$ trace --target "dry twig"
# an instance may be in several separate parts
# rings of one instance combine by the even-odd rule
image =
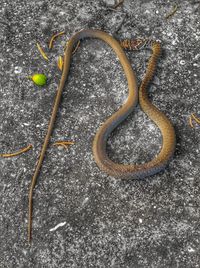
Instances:
[[[57,37],[62,35],[66,32],[63,31],[61,32],[56,34],[51,37],[49,44],[49,49],[52,49],[53,47],[53,43],[56,37],[57,39]]]
[[[66,148],[67,148],[68,145],[72,145],[76,143],[72,141],[58,141],[54,143],[53,142],[53,146],[62,146]]]
[[[31,144],[27,146],[28,147],[23,148],[20,150],[16,152],[12,153],[10,153],[0,154],[0,158],[1,157],[7,158],[16,156],[26,152],[32,148],[33,147]]]
[[[123,4],[124,0],[121,0],[113,6],[113,9],[115,9],[121,5]]]
[[[175,5],[173,9],[165,18],[168,19],[173,16],[176,12],[178,8],[178,5]]]

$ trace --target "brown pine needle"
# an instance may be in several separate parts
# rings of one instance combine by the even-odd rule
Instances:
[[[49,44],[49,49],[52,49],[53,47],[53,43],[56,37],[57,39],[57,37],[62,35],[66,33],[63,31],[61,32],[56,34],[51,37]]]
[[[63,69],[63,57],[61,56],[59,56],[58,60],[57,65],[60,71],[64,70]]]
[[[62,143],[58,143],[53,145],[62,146],[66,149],[68,148],[68,146]]]
[[[62,146],[66,148],[67,148],[68,145],[72,145],[76,143],[72,141],[58,141],[54,143],[53,142],[53,146]]]
[[[77,44],[72,53],[73,54],[76,52],[80,45],[80,39],[77,43]]]
[[[74,49],[72,53],[73,54],[76,52],[80,45],[80,39],[77,43],[77,44]],[[64,51],[66,50],[68,42],[67,42],[65,46]]]
[[[8,158],[9,157],[13,157],[21,154],[26,152],[32,148],[33,147],[31,144],[27,146],[28,147],[23,148],[20,150],[16,152],[12,153],[10,153],[0,154],[0,157]]]
[[[164,18],[168,19],[173,16],[176,12],[178,8],[178,5],[174,5],[174,6],[173,10]]]
[[[48,57],[47,56],[42,48],[39,43],[37,43],[37,47],[40,53],[44,59],[48,61]]]
[[[121,0],[113,6],[113,9],[115,9],[121,5],[123,4],[124,0]]]
[[[192,122],[192,116],[190,114],[189,120],[189,124],[191,128],[194,128],[194,126]]]
[[[191,116],[199,125],[200,123],[200,118],[198,118],[198,117],[193,114],[195,113],[192,113]]]

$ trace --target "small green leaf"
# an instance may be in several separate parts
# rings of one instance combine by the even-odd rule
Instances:
[[[34,74],[34,75],[30,77],[35,84],[39,86],[43,86],[46,85],[47,81],[47,79],[46,75],[42,74]]]

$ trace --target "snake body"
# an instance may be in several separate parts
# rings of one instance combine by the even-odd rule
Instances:
[[[47,132],[39,157],[31,183],[29,194],[29,210],[28,233],[28,240],[31,241],[32,215],[32,200],[33,192],[36,182],[50,139],[53,129],[63,89],[69,73],[71,56],[72,56],[74,46],[80,39],[87,38],[95,38],[100,39],[110,45],[118,57],[127,79],[129,92],[127,100],[118,111],[117,111],[109,118],[105,122],[96,133],[93,143],[93,152],[95,160],[100,169],[104,171],[109,175],[121,178],[133,178],[140,179],[154,174],[164,169],[173,155],[175,148],[175,132],[170,120],[149,101],[146,89],[154,73],[157,60],[160,54],[160,44],[157,42],[152,43],[152,55],[149,60],[146,74],[139,89],[139,102],[142,109],[154,122],[160,130],[162,135],[162,147],[158,155],[148,163],[137,165],[126,165],[113,162],[108,156],[106,152],[106,143],[109,135],[134,109],[138,102],[138,91],[136,78],[130,63],[126,56],[126,55],[119,43],[112,37],[108,34],[99,30],[93,30],[87,29],[76,33],[68,42],[65,50],[63,71],[56,95],[51,117],[49,123]]]

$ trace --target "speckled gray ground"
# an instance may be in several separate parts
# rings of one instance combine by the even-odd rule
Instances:
[[[0,11],[0,112],[1,116],[0,129],[0,152],[10,152],[33,143],[34,149],[18,157],[0,160],[0,268],[23,267],[109,267],[118,268],[151,267],[155,268],[168,267],[200,267],[200,178],[200,128],[197,124],[193,130],[188,124],[188,117],[193,112],[200,115],[200,66],[199,62],[200,58],[200,1],[176,1],[178,9],[175,15],[168,20],[164,17],[173,9],[174,1],[153,1],[125,0],[123,5],[116,10],[111,10],[116,1],[73,1],[47,0],[41,1],[9,0],[1,0]],[[177,146],[175,156],[167,169],[161,173],[143,181],[120,181],[110,177],[99,170],[94,161],[91,148],[93,138],[99,126],[110,115],[120,107],[127,95],[127,86],[123,72],[115,55],[107,45],[97,40],[84,40],[73,58],[69,81],[65,89],[52,141],[63,139],[75,140],[76,144],[67,150],[50,146],[34,193],[33,238],[31,248],[27,243],[27,213],[28,189],[38,155],[47,127],[50,113],[60,75],[56,65],[56,58],[62,53],[65,42],[73,33],[83,28],[96,28],[104,30],[118,38],[126,38],[149,37],[160,40],[164,49],[155,78],[149,90],[151,99],[173,122],[177,135]],[[159,131],[138,107],[132,115],[113,133],[108,142],[108,151],[111,158],[122,163],[149,161],[160,149],[161,137]],[[144,50],[136,53],[127,52],[140,84],[150,52]],[[66,30],[66,35],[56,40],[53,52],[48,52],[49,62],[44,61],[35,47],[38,40],[47,51],[47,43],[53,33]],[[25,77],[35,72],[43,72],[49,75],[48,85],[42,89],[37,87]],[[52,229],[61,223],[64,225],[56,229]]]

